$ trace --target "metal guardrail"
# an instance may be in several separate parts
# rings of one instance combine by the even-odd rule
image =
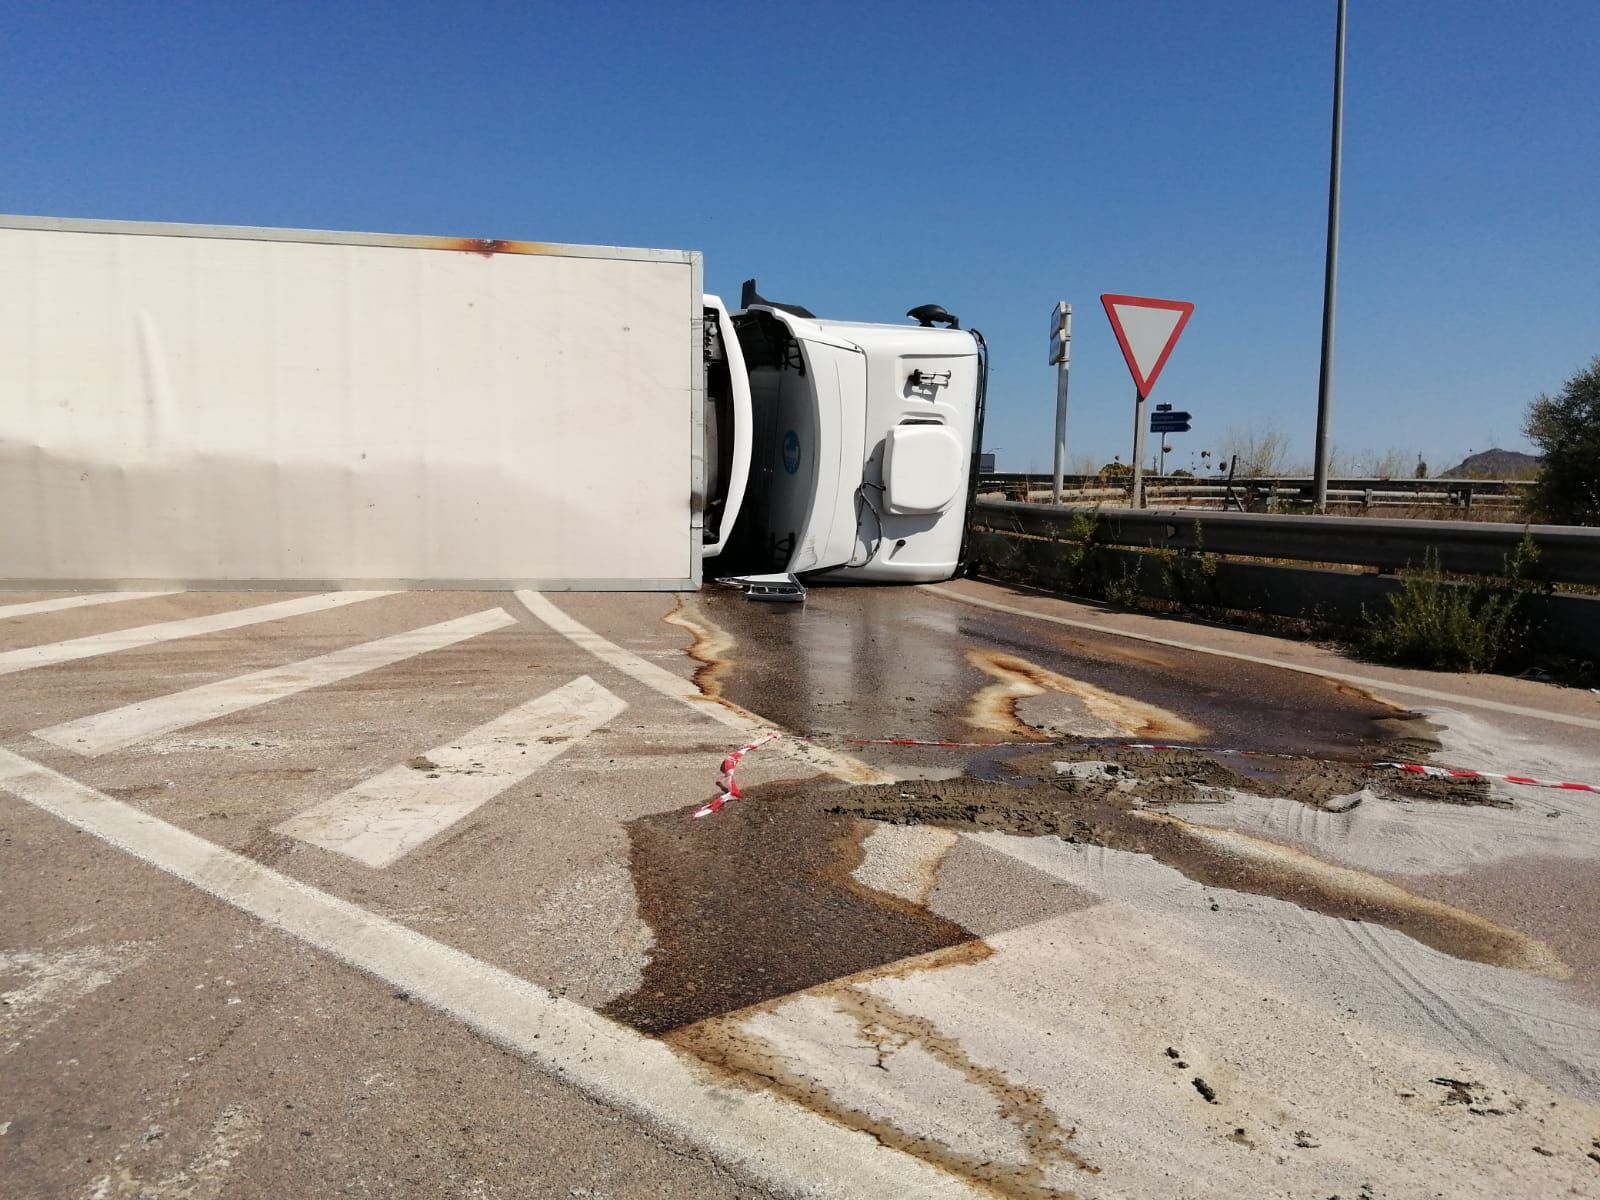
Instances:
[[[1519,495],[1532,486],[1532,481],[1445,477],[1409,478],[1342,477],[1329,480],[1329,489],[1357,496],[1370,492],[1397,493],[1435,493],[1458,494],[1468,489],[1476,496]],[[1237,476],[1231,482],[1235,491],[1273,492],[1287,497],[1313,488],[1312,478],[1296,476]],[[1053,484],[1050,474],[1003,472],[985,472],[980,477],[980,489],[1001,490],[1023,488],[1047,491]],[[1212,474],[1202,476],[1146,475],[1146,486],[1176,486],[1185,485],[1218,486],[1228,482],[1225,476]],[[1064,475],[1063,486],[1068,489],[1119,487],[1125,491],[1127,485],[1117,475]]]
[[[1600,585],[1600,528],[1502,523],[1261,514],[1203,510],[1103,509],[1094,514],[1098,539],[1108,545],[1198,551],[1235,556],[1375,567],[1386,572],[1422,565],[1432,551],[1445,571],[1492,576],[1504,572],[1506,559],[1528,533],[1540,552],[1531,576],[1542,581]],[[974,524],[977,528],[1057,539],[1071,538],[1073,525],[1091,514],[1062,507],[1006,501],[980,501],[975,507]]]
[[[1479,508],[1519,509],[1527,497],[1531,481],[1435,478],[1425,479],[1371,479],[1343,478],[1330,481],[1327,504],[1333,509],[1400,507],[1456,508],[1464,511]],[[1315,490],[1311,480],[1291,477],[1236,477],[1230,482],[1223,476],[1146,476],[1145,496],[1166,498],[1167,502],[1236,508],[1241,511],[1275,511],[1312,506]],[[980,480],[978,492],[1011,500],[1050,500],[1054,495],[1050,477],[1016,473],[985,473]],[[1066,502],[1129,496],[1130,486],[1125,475],[1065,476],[1061,499]]]

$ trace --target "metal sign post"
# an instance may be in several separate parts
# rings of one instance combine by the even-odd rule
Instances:
[[[1132,488],[1131,503],[1134,508],[1143,508],[1143,463],[1146,399],[1167,362],[1177,341],[1193,312],[1194,305],[1189,302],[1116,294],[1102,294],[1101,299],[1136,387]]]
[[[1143,508],[1143,457],[1145,443],[1146,409],[1146,397],[1143,391],[1136,388],[1134,424],[1133,469],[1132,485],[1130,501],[1133,508]]]
[[[1072,308],[1069,302],[1061,301],[1056,304],[1052,311],[1050,341],[1050,362],[1057,366],[1055,432],[1053,459],[1052,503],[1061,505],[1064,475]]]
[[[1169,450],[1166,441],[1166,434],[1172,433],[1190,432],[1192,414],[1186,411],[1174,411],[1172,404],[1158,404],[1150,419],[1150,432],[1160,434],[1160,465],[1157,473],[1165,477],[1165,457]]]

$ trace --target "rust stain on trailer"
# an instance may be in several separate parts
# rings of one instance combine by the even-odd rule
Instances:
[[[427,239],[431,248],[441,249],[476,254],[485,258],[500,254],[541,255],[555,253],[557,249],[549,243],[498,239],[453,237],[445,238]]]

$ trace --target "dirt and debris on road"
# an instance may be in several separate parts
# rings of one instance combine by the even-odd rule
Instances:
[[[1237,792],[1292,795],[1313,808],[1347,795],[1480,794],[1482,782],[1400,778],[1356,764],[1284,757],[1266,759],[1270,771],[1239,771],[1200,751],[1154,752],[1102,747],[1067,759],[1034,753],[1010,760],[1007,783],[967,778],[854,786],[775,784],[752,789],[746,801],[718,817],[695,821],[678,812],[646,816],[629,824],[630,867],[643,918],[657,938],[639,989],[612,1002],[604,1011],[647,1032],[660,1033],[929,951],[978,942],[971,932],[924,907],[864,885],[851,875],[863,860],[862,843],[877,823],[1042,836],[1146,855],[1205,886],[1282,899],[1314,913],[1390,927],[1457,958],[1561,977],[1566,967],[1542,942],[1456,907],[1417,895],[1371,873],[1331,864],[1279,843],[1192,823],[1169,811]]]
[[[831,813],[893,823],[917,823],[1036,836],[1044,835],[1148,856],[1209,887],[1277,898],[1319,914],[1388,926],[1455,957],[1559,977],[1567,970],[1542,942],[1466,911],[1412,893],[1365,871],[1331,865],[1294,848],[1232,831],[1193,824],[1171,814],[1139,805],[1138,791],[1126,789],[1127,778],[1096,779],[1070,776],[1025,787],[968,780],[916,781],[824,792],[810,799]],[[1160,779],[1157,795],[1170,797],[1175,788],[1198,785]]]

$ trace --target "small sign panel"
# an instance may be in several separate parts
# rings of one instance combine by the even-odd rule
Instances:
[[[1070,303],[1061,300],[1052,309],[1050,330],[1049,365],[1057,365],[1065,363],[1069,360],[1070,350],[1072,311]]]
[[[1101,299],[1140,396],[1148,396],[1165,366],[1177,341],[1194,310],[1192,302],[1104,293]]]
[[[1177,412],[1167,411],[1151,413],[1150,428],[1151,433],[1180,432],[1190,432],[1192,415],[1187,412]]]

